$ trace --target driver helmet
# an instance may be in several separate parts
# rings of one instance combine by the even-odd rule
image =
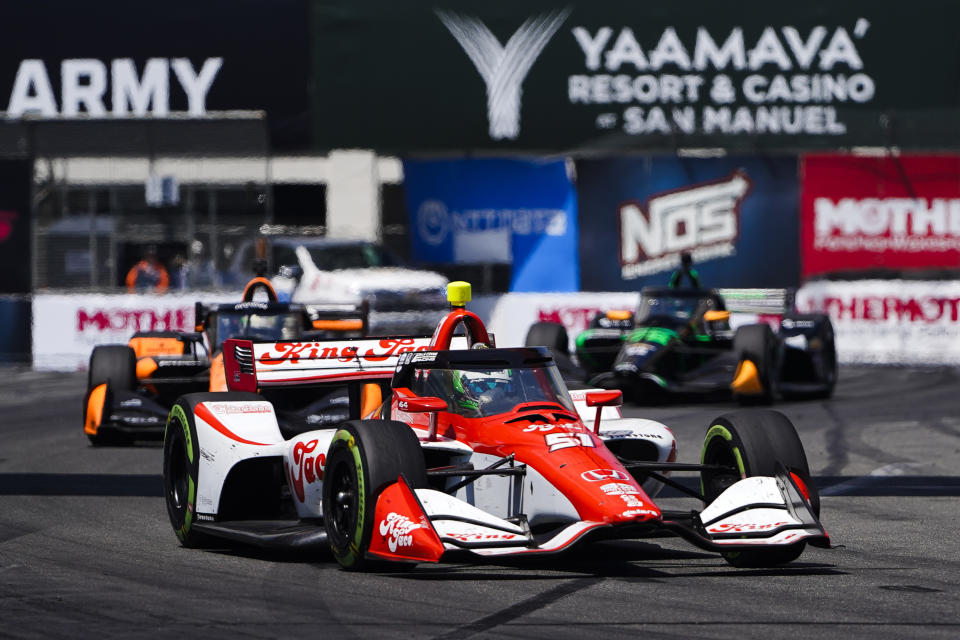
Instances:
[[[512,378],[510,369],[487,371],[458,371],[453,380],[454,387],[458,403],[462,408],[472,411],[479,411],[482,405],[493,399],[502,397],[507,394],[511,386]]]

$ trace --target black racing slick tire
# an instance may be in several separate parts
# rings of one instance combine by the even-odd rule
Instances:
[[[786,358],[783,367],[783,379],[800,380],[815,384],[815,390],[807,391],[783,390],[783,396],[787,399],[828,399],[833,395],[838,376],[838,362],[834,329],[829,315],[818,313],[801,314],[792,313],[784,316],[784,322],[807,323],[815,328],[814,333],[807,336],[807,352],[809,359],[809,364],[801,369],[802,373],[788,369]]]
[[[529,328],[524,342],[525,346],[545,346],[551,349],[555,354],[569,355],[569,345],[568,334],[565,327],[561,324],[553,322],[536,322]]]
[[[788,418],[778,411],[757,409],[736,411],[721,416],[712,421],[705,437],[701,458],[702,464],[721,465],[732,468],[737,472],[707,470],[701,471],[701,488],[708,505],[727,488],[742,478],[756,476],[776,476],[781,465],[789,471],[809,502],[814,514],[819,515],[820,506],[819,495],[812,481],[804,449],[796,430]],[[803,541],[786,547],[723,553],[725,560],[735,567],[768,567],[788,563],[800,556],[807,543]]]
[[[204,392],[189,394],[179,397],[171,409],[167,422],[164,437],[162,478],[164,495],[169,518],[175,533],[183,546],[190,548],[205,546],[210,538],[194,528],[200,457],[200,446],[193,409],[200,403],[209,400],[222,401],[237,400],[262,401],[262,397],[256,394],[240,392]]]
[[[734,336],[733,349],[739,356],[740,361],[749,360],[756,366],[759,380],[762,390],[759,394],[736,394],[737,400],[744,404],[767,404],[773,401],[776,378],[776,339],[770,326],[766,324],[752,324],[739,327]]]
[[[553,322],[537,322],[532,325],[527,333],[524,344],[529,347],[544,346],[549,348],[559,371],[564,380],[569,384],[582,385],[587,376],[586,372],[572,358],[569,350],[568,335],[565,327],[561,324]]]
[[[105,345],[95,347],[91,354],[88,375],[88,389],[91,389],[107,381],[113,389],[132,391],[136,386],[136,357],[133,349],[125,345]]]
[[[112,390],[133,391],[136,386],[136,357],[133,349],[125,345],[104,345],[93,348],[89,363],[87,393],[84,398],[83,407],[82,424],[86,424],[87,420],[88,402],[91,391],[101,384],[108,383],[108,395]],[[87,437],[94,446],[117,444],[122,444],[126,441],[120,434],[99,431],[95,434],[87,433]]]
[[[820,352],[823,380],[825,387],[815,397],[819,399],[826,399],[832,396],[835,388],[838,376],[838,364],[835,335],[832,323],[827,316],[823,328],[819,337],[821,341]]]
[[[339,564],[346,570],[360,570],[378,568],[383,564],[366,557],[373,531],[377,498],[383,489],[394,482],[402,474],[412,489],[427,487],[426,468],[420,442],[410,427],[401,422],[376,420],[356,420],[346,422],[339,426],[329,447],[324,472],[323,497],[322,509],[331,552]]]

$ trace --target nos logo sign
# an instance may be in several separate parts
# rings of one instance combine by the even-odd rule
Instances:
[[[751,187],[751,182],[743,171],[735,171],[729,177],[655,195],[649,198],[645,207],[636,201],[623,203],[618,208],[620,232],[620,261],[622,278],[626,280],[672,269],[679,265],[681,252],[691,252],[695,263],[733,255],[735,251],[734,243],[739,233],[740,206]]]

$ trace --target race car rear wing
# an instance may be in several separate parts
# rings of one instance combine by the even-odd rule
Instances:
[[[732,288],[728,289],[718,289],[717,292],[723,300],[727,310],[735,313],[768,314],[779,315],[793,310],[795,291],[791,289],[751,288]]]
[[[323,332],[321,336],[311,336],[324,338],[336,335],[362,336],[367,334],[369,326],[369,303],[365,301],[358,304],[304,304],[281,302],[247,302],[232,304],[221,303],[208,305],[198,301],[195,306],[196,332],[204,331],[210,323],[213,316],[218,313],[243,312],[249,313],[259,311],[264,314],[298,312],[304,314],[304,325],[299,330]]]
[[[357,304],[346,303],[342,304],[331,303],[325,304],[308,304],[304,305],[311,324],[312,329],[322,331],[348,333],[357,333],[357,335],[367,335],[369,326],[369,302],[365,301]]]
[[[258,388],[320,383],[388,379],[392,377],[401,354],[410,352],[434,350],[431,336],[418,337],[393,337],[366,339],[262,343],[256,344],[249,340],[229,339],[224,344],[223,355],[228,388],[234,391],[254,391]],[[450,349],[467,349],[467,342],[465,336],[453,337]]]

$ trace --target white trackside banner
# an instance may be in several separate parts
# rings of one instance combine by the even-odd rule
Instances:
[[[807,284],[797,292],[796,305],[800,311],[823,311],[829,314],[834,325],[839,359],[846,363],[960,364],[960,281],[930,281],[868,280],[839,282],[821,281]]]
[[[34,369],[70,371],[86,368],[93,346],[105,344],[126,344],[136,331],[194,331],[194,308],[199,295],[204,303],[230,302],[238,299],[236,294],[189,293],[164,295],[122,294],[37,294],[32,297],[32,343]]]

